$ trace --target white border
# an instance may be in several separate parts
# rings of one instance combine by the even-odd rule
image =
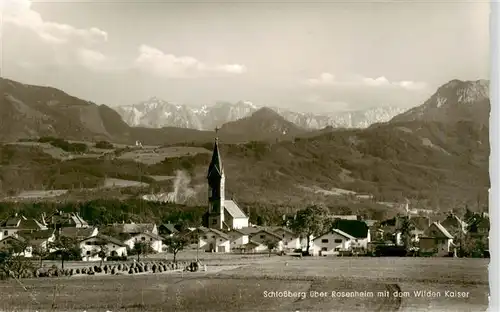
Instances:
[[[499,269],[498,262],[492,261],[500,250],[498,225],[500,224],[498,206],[500,199],[500,194],[498,190],[499,183],[498,160],[499,126],[498,127],[499,113],[498,101],[499,99],[499,84],[500,82],[498,70],[499,41],[500,11],[500,3],[496,0],[492,0],[490,4],[491,11],[490,14],[490,58],[491,62],[490,81],[490,96],[491,106],[489,134],[490,138],[490,181],[491,183],[489,195],[489,208],[491,228],[490,231],[490,253],[491,255],[489,267],[489,283],[490,287],[489,306],[489,311],[500,311],[499,285]]]

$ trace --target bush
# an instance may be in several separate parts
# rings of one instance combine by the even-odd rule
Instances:
[[[100,141],[95,144],[95,148],[104,149],[114,149],[114,145],[111,143],[107,141]]]

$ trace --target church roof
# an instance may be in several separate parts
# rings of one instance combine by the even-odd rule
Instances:
[[[218,140],[216,138],[214,145],[214,147],[211,162],[208,169],[207,178],[210,178],[214,173],[218,176],[222,176],[223,170],[222,162],[219,150],[218,144]]]
[[[238,206],[233,200],[225,200],[224,203],[224,207],[233,218],[247,218],[247,217],[243,211]]]

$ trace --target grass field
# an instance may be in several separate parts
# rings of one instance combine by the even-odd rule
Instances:
[[[27,291],[14,281],[2,282],[0,293],[0,311],[49,311],[53,306],[56,311],[295,311],[486,311],[488,303],[488,261],[484,259],[421,258],[296,258],[285,256],[245,258],[241,256],[220,256],[218,261],[215,256],[207,260],[208,272],[151,274],[147,275],[91,276],[23,280]],[[305,297],[277,298],[268,296],[273,291],[305,292]],[[344,292],[365,292],[366,297],[331,297],[331,291]],[[439,292],[441,297],[430,298],[416,297],[412,291],[416,290]],[[410,296],[401,298],[377,296],[379,292],[409,292]],[[468,298],[446,298],[445,291],[458,292],[469,292]],[[311,297],[311,292],[326,292],[327,298]],[[234,263],[224,265],[224,259]],[[371,291],[375,296],[369,297]]]

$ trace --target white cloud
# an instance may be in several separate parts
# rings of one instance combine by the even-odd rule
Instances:
[[[358,86],[377,87],[397,87],[402,88],[408,90],[420,90],[426,88],[427,85],[423,82],[407,81],[389,81],[386,77],[382,76],[374,78],[359,76],[353,79],[349,80],[337,80],[333,74],[329,73],[323,73],[317,78],[311,78],[306,80],[305,83],[311,87],[326,86],[341,86],[354,87]]]
[[[335,76],[329,73],[323,73],[318,77],[320,78],[312,78],[307,80],[306,83],[307,84],[311,86],[331,85],[333,85],[337,83],[336,79],[335,81]]]
[[[189,56],[176,56],[172,54],[166,54],[162,51],[156,48],[145,45],[141,45],[139,48],[139,54],[134,63],[135,67],[144,71],[157,75],[172,78],[184,78],[204,76],[208,74],[226,73],[227,74],[241,74],[246,72],[246,67],[243,65],[235,64],[213,65],[209,65]]]
[[[27,0],[0,0],[0,11],[3,15],[3,19],[4,23],[8,23],[20,27],[29,29],[36,33],[41,39],[47,42],[55,44],[71,43],[86,44],[90,44],[98,42],[106,42],[108,38],[108,34],[104,31],[94,27],[86,29],[80,29],[67,24],[58,23],[49,21],[45,21],[39,13],[31,9],[31,1]]]
[[[100,52],[90,49],[85,48],[81,48],[76,51],[76,56],[79,64],[91,69],[98,70],[105,69],[108,59],[105,55]]]

